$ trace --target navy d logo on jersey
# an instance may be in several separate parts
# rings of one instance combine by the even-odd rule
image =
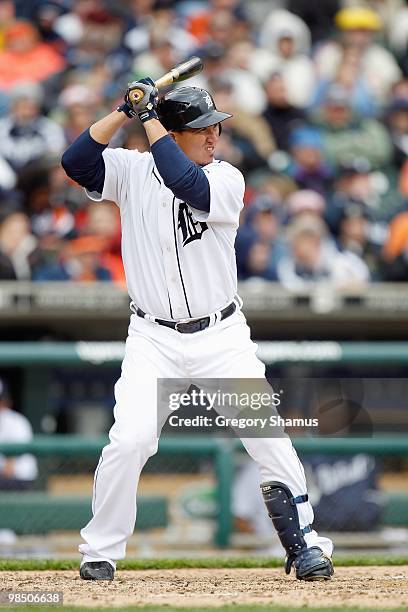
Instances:
[[[208,228],[207,224],[204,222],[195,221],[191,212],[188,206],[185,202],[181,202],[179,206],[178,221],[178,229],[181,229],[183,238],[183,246],[185,246],[194,240],[200,239],[205,230],[209,229]]]

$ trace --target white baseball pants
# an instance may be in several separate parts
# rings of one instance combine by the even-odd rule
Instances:
[[[136,518],[136,492],[141,471],[149,457],[156,453],[158,446],[157,421],[157,378],[193,379],[208,378],[264,378],[265,366],[256,356],[257,345],[250,339],[250,331],[242,311],[237,311],[225,320],[200,332],[182,335],[176,331],[132,315],[121,374],[115,388],[114,424],[109,433],[110,442],[103,450],[95,472],[92,507],[93,517],[81,533],[84,543],[78,547],[83,556],[82,562],[107,560],[116,568],[116,561],[125,558],[127,540],[133,532]],[[260,472],[260,482],[279,481],[287,485],[295,497],[306,493],[306,482],[303,468],[289,438],[243,438],[242,442],[250,456],[256,461]],[[332,542],[314,532],[304,535],[308,546],[318,546],[330,557],[332,553]],[[297,505],[301,528],[313,522],[313,511],[309,502]]]

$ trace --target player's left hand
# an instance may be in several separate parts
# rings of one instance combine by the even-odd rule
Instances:
[[[148,77],[143,79],[129,83],[124,97],[126,109],[123,109],[126,114],[131,117],[139,116],[140,120],[143,122],[153,118],[157,118],[156,108],[158,100],[158,90],[152,80]],[[136,90],[142,91],[143,95],[139,101],[135,103],[132,97],[132,92]]]

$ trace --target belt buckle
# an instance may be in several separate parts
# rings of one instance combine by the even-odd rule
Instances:
[[[181,319],[175,323],[175,330],[179,332],[179,333],[183,333],[182,331],[178,329],[178,325],[183,325],[190,322],[194,323],[194,320],[185,319]]]

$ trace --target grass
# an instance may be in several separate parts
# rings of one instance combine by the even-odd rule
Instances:
[[[253,568],[278,568],[283,567],[283,560],[278,558],[264,557],[213,557],[211,558],[175,558],[129,559],[119,562],[117,568],[119,570],[152,570],[175,569],[222,569]],[[79,560],[72,559],[68,560],[10,559],[0,559],[0,571],[13,571],[30,570],[34,571],[55,570],[77,570],[79,562]],[[367,554],[363,556],[349,557],[334,557],[336,567],[369,566],[395,566],[408,565],[408,556],[379,556]]]

